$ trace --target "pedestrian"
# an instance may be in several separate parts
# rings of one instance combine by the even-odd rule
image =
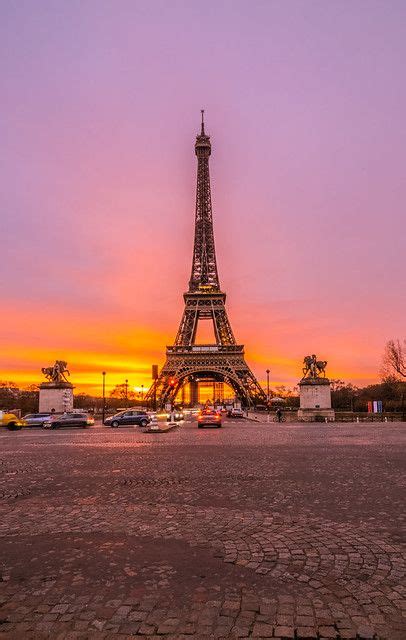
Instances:
[[[282,418],[283,416],[281,408],[277,408],[276,413],[277,420],[279,423],[282,422]]]

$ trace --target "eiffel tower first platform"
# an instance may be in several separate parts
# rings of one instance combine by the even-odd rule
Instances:
[[[225,383],[232,387],[237,397],[246,407],[266,402],[266,396],[244,359],[244,345],[237,345],[225,308],[226,294],[221,291],[217,269],[214,238],[209,167],[209,158],[211,154],[210,138],[205,132],[203,114],[202,110],[201,133],[196,137],[195,150],[197,158],[197,179],[194,250],[189,290],[184,295],[185,307],[174,345],[166,348],[166,361],[159,376],[147,393],[146,399],[151,399],[156,396],[159,405],[174,401],[181,389],[189,384],[191,404],[198,403],[198,382]],[[215,340],[214,344],[195,344],[199,320],[212,319]]]

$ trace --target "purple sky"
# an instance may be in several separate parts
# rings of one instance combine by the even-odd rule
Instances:
[[[275,381],[296,382],[304,354],[315,352],[329,363],[330,376],[365,382],[376,378],[385,340],[405,334],[406,91],[403,71],[406,57],[406,2],[249,2],[59,1],[2,1],[0,8],[1,113],[2,167],[0,177],[3,280],[0,285],[2,302],[21,312],[3,315],[1,377],[16,379],[23,368],[26,380],[36,380],[38,368],[63,352],[83,384],[91,384],[105,357],[121,376],[130,370],[135,383],[149,381],[149,362],[163,360],[165,343],[174,337],[182,310],[181,294],[188,284],[192,252],[195,178],[194,142],[202,106],[206,109],[206,127],[213,144],[211,167],[216,242],[221,283],[228,294],[228,308],[236,339],[246,344],[247,358],[261,380],[268,365]]]

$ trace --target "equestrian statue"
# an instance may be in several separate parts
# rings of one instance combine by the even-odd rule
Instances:
[[[57,360],[53,366],[48,367],[40,369],[42,372],[48,380],[48,381],[56,384],[65,382],[69,382],[65,376],[71,374],[67,368],[67,362],[65,361]]]
[[[321,376],[326,377],[325,369],[328,361],[317,361],[317,355],[313,354],[305,357],[303,363],[303,378],[311,378],[315,379],[321,377]]]

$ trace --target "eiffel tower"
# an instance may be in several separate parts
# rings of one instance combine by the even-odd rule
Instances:
[[[195,151],[197,158],[197,180],[194,247],[191,277],[189,283],[189,289],[184,295],[185,308],[173,346],[168,346],[166,352],[166,361],[159,376],[147,393],[146,399],[156,398],[161,406],[168,402],[173,402],[180,391],[186,385],[190,385],[190,398],[192,405],[198,402],[198,381],[210,382],[215,384],[225,383],[232,387],[237,397],[246,407],[266,402],[266,396],[244,359],[244,345],[237,345],[225,308],[226,295],[220,288],[215,251],[209,167],[209,158],[211,154],[210,137],[205,133],[204,120],[204,113],[202,109],[201,132],[196,138]],[[195,344],[199,320],[212,320],[216,344]]]

